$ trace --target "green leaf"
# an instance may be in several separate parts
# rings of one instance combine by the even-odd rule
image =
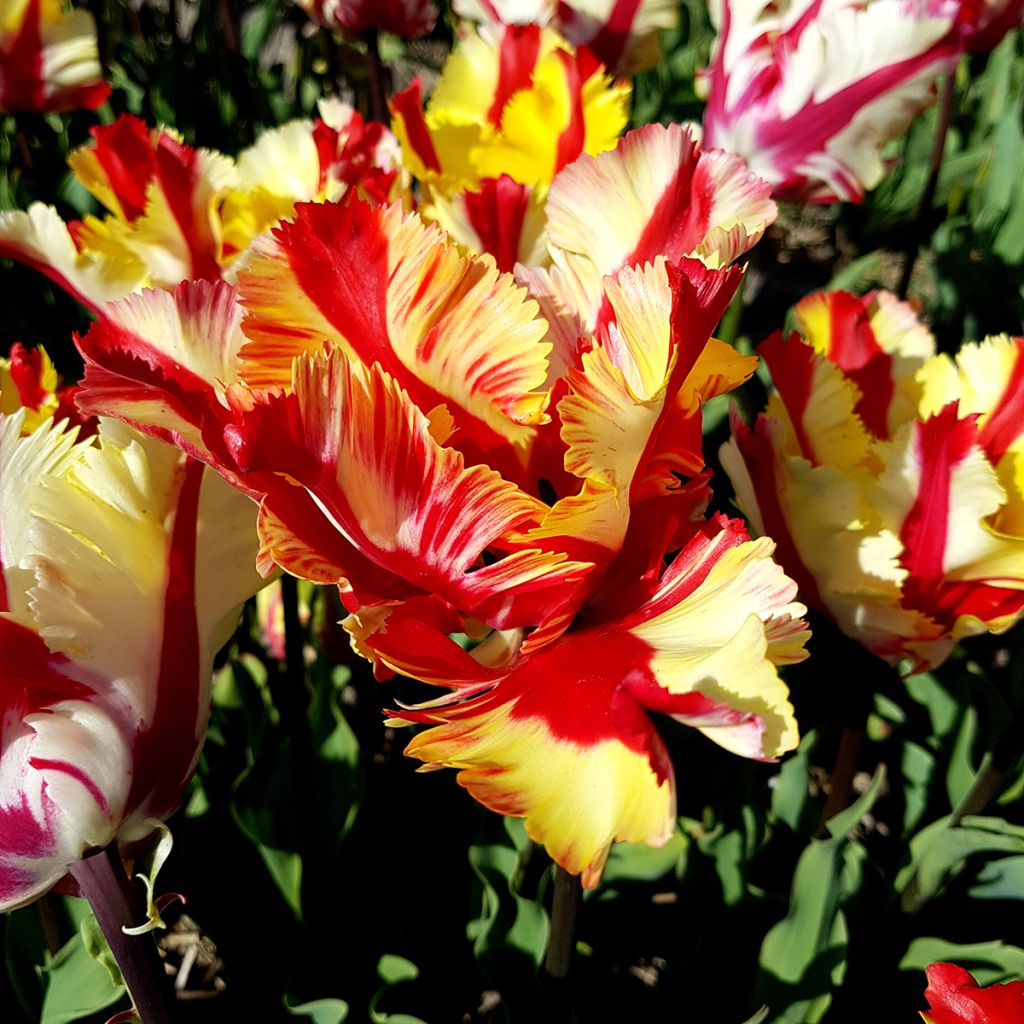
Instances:
[[[392,985],[415,979],[419,974],[419,969],[412,962],[405,958],[394,954],[383,954],[378,962],[377,967],[377,974],[385,984]]]
[[[843,290],[860,294],[873,283],[881,280],[884,272],[885,254],[876,250],[854,260],[834,275],[826,286],[826,291]]]
[[[657,880],[673,870],[681,876],[690,844],[690,838],[677,829],[669,841],[658,849],[639,843],[617,843],[613,845],[601,877],[601,888],[610,887],[619,883],[635,881],[649,882]]]
[[[114,985],[106,968],[90,955],[80,935],[75,935],[56,955],[44,969],[47,979],[47,986],[39,1024],[70,1024],[112,1006],[125,995],[124,985]]]
[[[803,736],[796,752],[783,763],[776,779],[772,797],[772,811],[776,819],[784,823],[794,832],[808,836],[816,830],[821,815],[818,804],[811,794],[809,784],[809,774],[811,755],[817,745],[818,735],[812,730]]]
[[[474,941],[474,954],[480,962],[491,963],[493,970],[499,969],[495,961],[512,958],[525,957],[534,968],[543,958],[547,943],[549,923],[545,909],[537,902],[520,896],[515,887],[515,879],[520,867],[520,854],[513,846],[496,844],[475,844],[469,851],[470,864],[483,887],[481,913],[468,924],[469,937]],[[506,970],[516,970],[512,964],[506,964]]]
[[[903,789],[905,804],[902,836],[910,835],[918,826],[928,806],[930,785],[935,773],[936,760],[933,754],[924,747],[907,740],[902,746],[900,766],[904,782]]]
[[[986,985],[1024,976],[1024,950],[998,941],[972,944],[955,943],[938,937],[922,937],[912,941],[899,966],[901,970],[923,971],[928,965],[938,962],[954,962],[971,972],[980,985]]]
[[[972,756],[978,731],[978,715],[973,707],[965,707],[947,768],[946,777],[947,794],[950,806],[957,807],[970,790],[978,771],[978,765]]]
[[[244,20],[241,29],[241,51],[246,60],[252,61],[257,59],[261,53],[274,26],[280,18],[281,6],[276,0],[263,0],[262,6]]]
[[[301,904],[302,860],[298,853],[278,849],[258,842],[257,848],[263,861],[280,893],[297,918],[301,920],[302,914]]]
[[[987,899],[1024,900],[1024,854],[1005,857],[986,863],[979,872],[976,880],[969,890],[971,898]]]
[[[415,979],[419,976],[419,969],[410,961],[403,957],[392,954],[384,954],[380,959],[377,966],[377,974],[385,984],[375,995],[371,1001],[368,1013],[373,1024],[426,1024],[421,1019],[404,1013],[391,1014],[378,1009],[379,1001],[396,986]]]
[[[848,937],[843,905],[859,892],[865,855],[861,847],[850,840],[849,833],[874,804],[884,788],[885,770],[880,766],[867,790],[854,804],[827,822],[830,839],[812,839],[797,863],[787,915],[770,930],[761,947],[759,976],[753,999],[771,1006],[777,1024],[817,1024],[831,1004],[831,992],[843,982]]]
[[[124,980],[116,960],[93,913],[89,913],[83,917],[79,924],[79,934],[85,949],[90,956],[106,970],[112,987],[124,986]]]
[[[909,848],[909,862],[896,877],[895,890],[901,894],[902,908],[909,913],[915,912],[940,893],[966,866],[969,858],[977,855],[1024,854],[1024,827],[1012,825],[1002,819],[968,815],[957,827],[950,827],[949,817],[933,822],[911,840]]]
[[[342,999],[330,998],[319,999],[296,1005],[290,1004],[286,997],[285,1008],[290,1015],[300,1017],[304,1016],[310,1018],[314,1024],[342,1024],[347,1018],[350,1006]]]

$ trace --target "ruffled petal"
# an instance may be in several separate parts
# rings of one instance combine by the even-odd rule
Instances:
[[[818,292],[800,301],[794,311],[800,331],[807,343],[837,366],[861,392],[854,410],[870,432],[876,437],[887,438],[902,424],[915,415],[920,397],[920,386],[915,377],[927,358],[934,354],[935,344],[932,334],[918,319],[911,305],[886,292],[874,292],[860,299],[846,292]]]
[[[723,266],[751,247],[777,216],[767,185],[750,173],[740,158],[702,150],[690,132],[678,126],[650,125],[628,133],[614,150],[593,158],[583,157],[562,172],[552,187],[547,203],[548,229],[552,261],[564,276],[563,287],[585,326],[593,328],[602,299],[602,279],[622,268],[651,262],[660,255],[672,263],[687,255],[702,259],[714,267]],[[614,196],[616,201],[594,206],[594,196]]]
[[[55,208],[36,202],[26,211],[0,211],[0,255],[30,266],[44,274],[75,299],[96,312],[107,302],[121,298],[136,289],[151,283],[148,271],[142,261],[130,252],[121,252],[112,260],[94,252],[80,251]]]
[[[671,766],[647,712],[664,712],[699,729],[726,748],[750,757],[773,758],[796,745],[796,730],[786,692],[771,661],[801,660],[806,632],[799,620],[805,609],[793,601],[795,586],[770,559],[770,541],[750,542],[737,523],[717,519],[696,530],[644,604],[619,620],[567,632],[541,649],[525,653],[487,693],[464,692],[396,713],[396,723],[422,722],[433,726],[412,739],[406,753],[425,761],[425,768],[455,767],[460,781],[482,804],[502,814],[524,817],[527,832],[570,872],[582,874],[584,886],[595,886],[612,841],[664,843],[673,832],[675,802]]]
[[[710,66],[702,81],[709,97],[703,120],[705,144],[741,155],[758,175],[771,183],[778,198],[799,201],[857,201],[880,181],[886,169],[879,153],[883,145],[903,132],[913,117],[933,101],[936,76],[951,69],[959,56],[958,5],[927,0],[872,0],[867,4],[841,3],[825,5],[807,0],[791,0],[781,4],[764,0],[715,0],[710,11],[719,31]]]
[[[539,610],[562,601],[560,597],[586,566],[567,561],[563,553],[524,549],[483,565],[478,562],[483,552],[511,533],[536,522],[545,506],[482,466],[466,468],[461,453],[436,443],[430,422],[378,365],[368,369],[335,349],[323,356],[296,360],[291,393],[269,396],[257,412],[231,429],[230,445],[240,474],[256,476],[265,490],[264,507],[283,525],[309,502],[294,506],[292,493],[304,489],[319,511],[316,530],[333,544],[327,564],[355,566],[343,576],[358,601],[381,599],[379,594],[360,596],[359,560],[370,560],[392,578],[391,601],[424,591],[437,593],[465,611],[498,626],[534,624]],[[309,524],[296,523],[293,533],[310,535]],[[290,560],[283,567],[296,572],[300,563]],[[294,558],[302,547],[289,547]]]
[[[264,258],[252,262],[240,278],[244,304],[251,311],[244,328],[251,341],[243,350],[245,379],[253,386],[287,385],[294,355],[318,351],[325,339],[368,365],[379,363],[425,411],[447,402],[463,435],[488,450],[498,444],[525,445],[531,436],[530,425],[541,418],[545,397],[536,391],[545,381],[547,346],[541,343],[546,327],[536,316],[537,308],[509,276],[499,275],[492,262],[467,259],[414,216],[405,217],[397,206],[376,210],[354,200],[340,205],[298,207],[296,221],[277,228],[274,244],[263,246]]]

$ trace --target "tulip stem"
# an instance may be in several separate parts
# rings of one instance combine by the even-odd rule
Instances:
[[[134,1005],[143,1024],[172,1024],[175,1017],[173,1010],[173,993],[151,934],[127,936],[122,928],[141,925],[146,917],[139,894],[134,890],[123,867],[116,843],[73,864],[69,870],[84,897],[89,901],[101,929],[117,962]]]
[[[575,925],[581,894],[581,884],[579,876],[573,875],[557,864],[555,869],[551,927],[545,962],[545,971],[552,979],[564,979],[568,977],[572,954],[575,944]]]
[[[914,224],[908,236],[900,282],[897,290],[900,298],[906,299],[914,268],[924,238],[925,228],[935,197],[949,128],[951,123],[954,103],[956,80],[954,68],[944,79],[937,117],[936,132],[929,160],[929,175]]]
[[[859,761],[864,731],[864,727],[845,725],[842,731],[836,757],[835,765],[831,776],[828,796],[822,812],[819,838],[828,834],[827,821],[847,808],[850,802],[854,778]]]
[[[369,106],[371,118],[386,125],[390,125],[390,116],[387,101],[387,85],[388,73],[380,57],[378,34],[375,30],[368,30],[364,36],[366,47],[366,71],[369,95]]]

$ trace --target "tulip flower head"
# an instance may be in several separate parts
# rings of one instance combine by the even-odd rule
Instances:
[[[93,433],[94,425],[81,419],[74,404],[75,387],[61,387],[55,367],[43,347],[28,349],[20,343],[14,343],[8,358],[0,358],[0,414],[11,415],[23,409],[22,431],[29,434],[37,427],[51,419],[66,420],[79,425],[85,433]]]
[[[925,1024],[1015,1024],[1024,1018],[1024,982],[1016,981],[980,987],[970,973],[956,965],[948,963],[934,963],[927,968],[928,986],[925,993],[930,1009],[920,1013]]]
[[[461,783],[489,809],[525,818],[527,831],[561,864],[594,886],[613,840],[662,844],[676,827],[673,768],[648,714],[665,713],[694,726],[726,749],[752,758],[773,759],[796,743],[795,722],[776,665],[802,658],[805,632],[794,585],[771,559],[772,541],[750,539],[739,521],[704,515],[708,495],[700,439],[700,405],[748,377],[754,362],[709,337],[739,282],[740,270],[654,255],[644,266],[623,266],[603,283],[600,325],[555,366],[536,303],[492,262],[461,253],[415,215],[350,199],[340,204],[307,205],[260,243],[237,283],[143,295],[109,306],[79,345],[87,362],[84,407],[105,410],[202,458],[260,504],[261,565],[339,587],[355,648],[373,662],[380,679],[399,671],[442,689],[439,699],[395,713],[395,723],[428,725],[407,748],[426,768],[455,767]],[[460,634],[480,641],[470,652],[452,638]]]
[[[93,142],[74,151],[68,159],[76,178],[109,212],[102,218],[87,216],[83,221],[65,225],[54,208],[36,202],[26,211],[0,212],[0,254],[36,267],[86,306],[94,309],[143,287],[172,288],[182,280],[221,279],[246,250],[256,235],[291,214],[297,201],[337,199],[352,188],[372,201],[393,200],[401,188],[397,143],[385,126],[365,121],[352,108],[338,102],[324,102],[317,122],[294,121],[265,133],[235,161],[218,152],[188,146],[169,130],[151,130],[135,117],[124,115],[111,125],[92,128]]]
[[[3,706],[0,777],[0,909],[7,910],[35,899],[63,878],[71,864],[93,850],[117,844],[123,849],[147,839],[176,807],[195,764],[205,731],[213,655],[233,630],[241,603],[257,587],[251,507],[215,475],[168,445],[144,437],[115,421],[104,422],[95,441],[76,442],[75,430],[49,421],[25,436],[21,411],[0,417],[0,677]]]
[[[83,108],[95,109],[107,99],[111,89],[103,80],[99,59],[95,24],[92,15],[82,9],[65,12],[61,0],[0,0],[0,113],[25,111],[39,113],[60,112]]]
[[[460,39],[448,59],[424,112],[420,105],[421,86],[418,80],[392,100],[393,128],[402,145],[404,162],[414,176],[444,194],[476,188],[482,180],[506,175],[523,185],[548,186],[556,173],[583,153],[596,154],[614,146],[628,120],[629,86],[622,82],[613,82],[599,61],[585,48],[575,49],[554,31],[533,25],[487,26]]]
[[[960,18],[962,47],[969,52],[983,52],[994,49],[1008,33],[1021,26],[1024,21],[1024,0],[968,0],[962,4]]]
[[[1020,382],[1024,373],[1024,339],[1001,336],[963,347],[955,359],[934,353],[934,341],[908,305],[883,292],[859,298],[839,292],[812,295],[796,306],[801,335],[770,337],[758,350],[771,370],[776,391],[751,429],[733,416],[733,438],[722,452],[722,462],[734,485],[738,504],[757,529],[778,541],[781,563],[798,580],[802,596],[875,654],[894,664],[906,658],[914,671],[939,664],[962,636],[1006,630],[1024,614],[1024,498],[1019,467],[1024,453],[1024,407]]]
[[[437,6],[430,0],[296,0],[299,6],[312,18],[327,29],[358,38],[364,36],[369,32],[388,32],[410,40],[428,34],[434,27],[438,14]]]
[[[903,133],[912,118],[934,100],[936,76],[951,69],[960,54],[958,28],[959,4],[950,0],[874,0],[825,4],[817,0],[715,0],[710,9],[718,34],[710,66],[701,78],[708,99],[703,121],[705,145],[741,155],[755,173],[772,184],[776,198],[801,202],[859,201],[885,174],[880,152],[885,143]]]
[[[674,28],[678,21],[678,3],[673,0],[570,0],[536,0],[527,4],[519,0],[454,0],[453,9],[459,17],[478,22],[501,24],[532,24],[552,27],[575,46],[586,46],[614,75],[629,76],[654,66],[660,57],[658,31]]]

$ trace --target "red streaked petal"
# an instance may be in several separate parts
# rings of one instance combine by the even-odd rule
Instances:
[[[411,740],[405,752],[425,762],[425,768],[453,767],[459,770],[458,781],[480,802],[498,813],[525,818],[526,831],[570,872],[583,875],[584,886],[595,886],[613,840],[663,844],[675,828],[675,804],[671,764],[649,719],[623,682],[633,675],[644,673],[643,652],[627,637],[592,632],[574,638],[566,637],[535,655],[489,693],[449,706],[429,706],[397,713],[394,720],[437,723]]]
[[[670,764],[646,711],[667,713],[697,727],[726,748],[751,757],[773,758],[796,744],[796,731],[785,690],[771,660],[799,660],[807,633],[789,627],[805,609],[791,600],[796,587],[770,559],[770,541],[750,542],[738,524],[720,518],[695,530],[646,603],[620,620],[569,632],[528,654],[526,647],[489,692],[462,692],[395,714],[395,722],[420,722],[435,726],[413,738],[406,751],[432,768],[447,766],[459,769],[459,780],[478,800],[499,813],[524,817],[527,831],[568,871],[582,873],[585,885],[596,885],[609,845],[616,840],[661,844],[670,834],[674,802]],[[476,684],[480,671],[467,677]]]
[[[934,339],[917,317],[912,307],[888,292],[874,292],[860,299],[846,292],[821,292],[810,295],[797,304],[794,311],[800,331],[810,345],[842,370],[861,392],[854,410],[875,437],[886,438],[915,411],[918,388],[913,381],[915,373],[934,351]]]
[[[651,262],[659,255],[674,263],[684,256],[696,256],[722,267],[752,246],[777,215],[766,185],[750,173],[739,159],[719,153],[703,153],[690,134],[677,126],[650,125],[626,134],[616,149],[593,157],[582,157],[559,174],[550,191],[547,208],[552,260],[565,276],[565,284],[584,323],[593,326],[601,302],[601,280],[623,267]],[[615,196],[615,201],[595,208],[592,198],[597,195]],[[743,229],[742,237],[731,232],[740,225]]]
[[[432,194],[430,203],[421,209],[422,215],[438,224],[458,243],[478,254],[486,253],[493,256],[500,271],[512,273],[519,262],[529,267],[546,262],[543,195],[532,186],[520,184],[507,175],[496,178],[483,179],[475,189],[462,191],[454,195]]]
[[[137,259],[108,260],[102,255],[80,252],[67,228],[54,207],[35,202],[26,210],[0,211],[0,256],[25,264],[45,275],[80,303],[96,313],[106,302],[121,298],[149,282],[146,267]]]
[[[398,206],[375,209],[355,200],[339,204],[299,206],[295,222],[276,229],[274,251],[252,262],[240,276],[243,301],[251,312],[243,327],[251,341],[242,351],[245,379],[254,386],[287,385],[293,356],[319,350],[325,339],[368,365],[376,363],[394,377],[422,410],[447,402],[462,432],[486,448],[507,444],[525,444],[542,412],[544,396],[534,391],[545,382],[547,346],[540,343],[546,327],[536,316],[537,308],[509,276],[499,275],[490,262],[467,259],[415,216],[405,217]]]
[[[224,447],[224,428],[235,417],[233,403],[249,404],[255,399],[232,385],[237,378],[236,355],[244,340],[240,330],[241,312],[234,287],[221,282],[185,282],[172,292],[148,291],[107,307],[97,323],[76,342],[86,364],[84,387],[78,398],[80,408],[89,414],[117,416],[147,434],[175,444],[229,476],[237,487],[245,486],[232,475],[233,459]]]
[[[770,403],[768,412],[784,421],[792,433],[791,452],[801,454],[814,465],[825,464],[848,467],[861,466],[868,457],[872,439],[855,411],[860,395],[858,388],[828,359],[818,354],[795,333],[786,341],[779,331],[758,346],[758,353],[768,365],[779,398]]]
[[[549,601],[581,567],[565,561],[563,554],[520,551],[489,565],[477,566],[480,555],[507,534],[535,522],[544,507],[482,465],[466,469],[460,452],[438,446],[431,433],[431,423],[378,366],[366,370],[336,349],[321,357],[296,360],[292,394],[270,396],[258,415],[246,417],[232,430],[230,442],[240,472],[267,482],[266,508],[287,525],[289,510],[278,504],[276,496],[302,486],[320,511],[316,521],[334,546],[327,562],[345,564],[345,546],[403,581],[397,599],[424,590],[439,594],[464,610],[502,625],[525,625],[537,605]],[[360,580],[354,571],[349,582],[358,595]],[[269,482],[270,474],[280,474],[278,483]]]

